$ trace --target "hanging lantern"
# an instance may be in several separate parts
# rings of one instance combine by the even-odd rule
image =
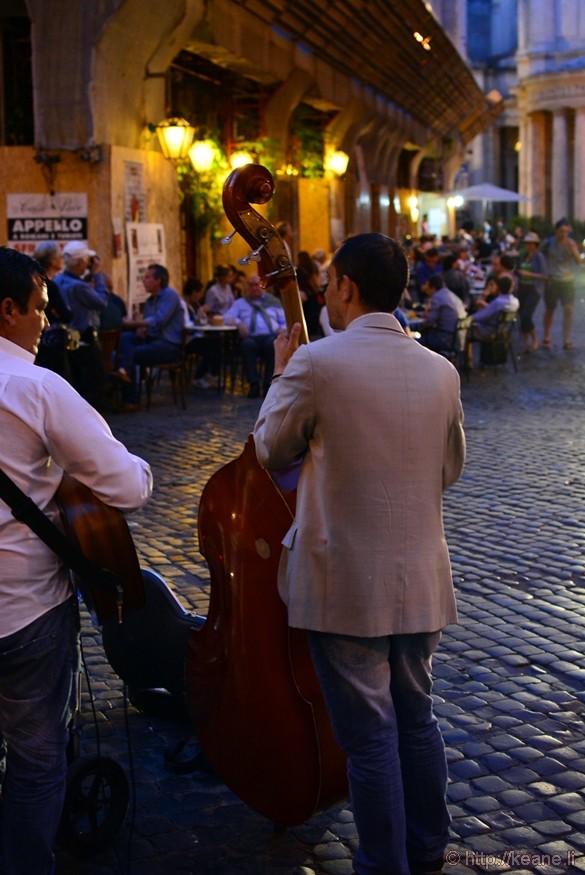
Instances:
[[[157,125],[156,129],[162,152],[165,158],[172,160],[180,160],[186,158],[192,143],[195,132],[195,128],[188,123],[184,118],[172,117],[164,120]]]

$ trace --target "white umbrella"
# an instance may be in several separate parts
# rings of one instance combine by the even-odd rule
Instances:
[[[485,202],[489,201],[498,202],[524,202],[530,199],[526,196],[518,193],[514,191],[496,186],[488,182],[475,185],[456,192],[454,193],[468,201],[481,201]]]

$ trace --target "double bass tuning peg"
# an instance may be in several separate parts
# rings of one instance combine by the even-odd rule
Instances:
[[[238,259],[238,264],[242,266],[249,265],[250,261],[257,262],[261,261],[261,252],[265,245],[262,245],[255,250],[249,252],[248,255]]]
[[[234,230],[224,237],[220,241],[222,245],[229,245],[231,242],[235,234],[237,233],[235,229]]]

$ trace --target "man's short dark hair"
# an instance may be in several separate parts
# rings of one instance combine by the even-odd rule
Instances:
[[[500,264],[508,271],[514,270],[515,265],[515,259],[511,256],[505,253],[499,254]]]
[[[444,277],[442,273],[437,273],[430,276],[427,281],[427,285],[436,290],[443,288],[445,283],[444,281]]]
[[[564,226],[570,227],[570,223],[566,217],[562,217],[555,223],[554,228],[555,231],[562,227],[566,227]]]
[[[166,288],[169,283],[169,273],[166,267],[157,263],[153,263],[149,264],[147,269],[151,271],[155,277],[160,283],[162,288]]]
[[[513,292],[513,285],[514,285],[512,277],[507,275],[503,275],[496,278],[495,282],[497,287],[500,294],[504,294],[508,295]]]
[[[0,247],[0,301],[9,298],[13,300],[21,313],[27,313],[29,299],[34,288],[35,280],[39,279],[44,282],[45,276],[41,265],[29,256],[8,247]]]
[[[372,310],[391,313],[397,306],[408,283],[409,275],[409,266],[406,251],[400,243],[380,233],[365,233],[356,235],[347,239],[333,257],[332,264],[335,269],[338,282],[343,275],[347,276],[357,285],[361,301]]]

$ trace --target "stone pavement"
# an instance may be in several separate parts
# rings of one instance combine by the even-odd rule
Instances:
[[[436,711],[447,743],[450,768],[449,798],[453,822],[445,872],[454,875],[475,872],[567,874],[585,871],[585,471],[583,466],[585,370],[585,293],[578,294],[574,351],[562,351],[556,324],[553,349],[521,357],[517,374],[510,368],[474,373],[462,384],[469,458],[462,480],[445,496],[445,517],[460,611],[460,623],[446,630],[434,662]],[[83,615],[83,640],[100,729],[102,751],[120,762],[128,775],[133,761],[136,792],[133,825],[130,812],[113,846],[84,861],[60,852],[59,875],[162,875],[168,873],[207,875],[350,875],[356,834],[349,806],[338,807],[277,835],[271,824],[246,806],[208,771],[178,774],[165,764],[165,752],[190,735],[187,723],[178,718],[140,713],[130,705],[128,713],[131,758],[127,748],[121,684],[105,661],[99,634]],[[205,615],[208,602],[208,569],[196,549],[196,515],[201,490],[214,470],[238,454],[260,408],[258,401],[191,390],[185,413],[173,406],[168,387],[162,385],[149,413],[108,416],[116,434],[152,464],[157,490],[149,506],[130,520],[141,563],[162,575],[187,607]],[[96,752],[87,692],[83,692],[83,754]]]

